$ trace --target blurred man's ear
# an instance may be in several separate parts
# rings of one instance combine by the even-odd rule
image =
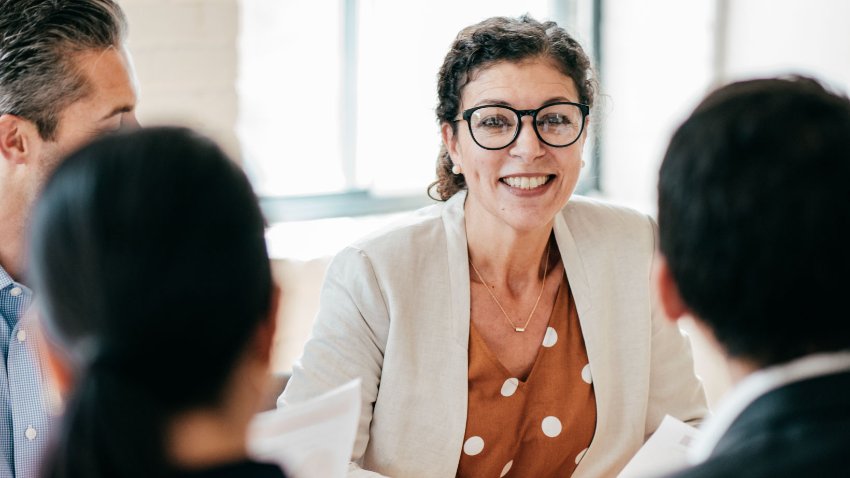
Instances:
[[[655,284],[658,296],[662,309],[667,317],[675,321],[689,314],[689,309],[681,297],[678,287],[673,277],[672,273],[666,260],[662,255],[658,254],[655,260]]]
[[[66,361],[62,352],[53,344],[48,340],[42,340],[42,349],[44,352],[44,361],[50,378],[53,382],[61,397],[67,397],[74,385],[74,376],[72,368]]]
[[[33,141],[39,135],[36,127],[33,123],[15,115],[9,114],[4,114],[0,116],[0,159],[11,161],[16,164],[21,164],[26,162],[27,158],[31,157],[34,146]]]
[[[251,359],[260,363],[266,368],[271,368],[274,341],[277,325],[277,318],[280,307],[281,289],[274,283],[272,291],[270,305],[265,319],[260,322],[255,331],[250,348]]]
[[[268,315],[265,321],[261,326],[258,334],[259,346],[265,360],[271,366],[272,353],[274,342],[274,338],[277,326],[277,319],[281,303],[281,288],[275,283],[272,290],[272,295]]]

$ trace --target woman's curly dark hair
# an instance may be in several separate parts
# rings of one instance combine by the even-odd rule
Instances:
[[[439,122],[452,124],[453,132],[457,133],[457,126],[453,121],[459,113],[461,91],[475,72],[501,61],[516,62],[536,57],[550,58],[560,70],[574,81],[579,94],[579,101],[592,107],[596,88],[596,81],[593,75],[589,58],[576,40],[554,22],[540,22],[526,15],[517,18],[493,17],[463,29],[457,36],[438,73],[438,102],[436,113]],[[453,164],[444,144],[438,156],[436,168],[437,180],[428,186],[428,193],[433,199],[445,201],[466,187],[464,175],[451,172]]]

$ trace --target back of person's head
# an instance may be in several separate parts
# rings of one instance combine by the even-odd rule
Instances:
[[[762,366],[781,363],[809,354],[850,348],[850,323],[843,312],[850,268],[850,186],[850,100],[832,93],[810,78],[793,77],[747,81],[731,84],[710,94],[674,134],[660,170],[659,207],[660,247],[683,302],[708,327],[729,355]]]
[[[163,435],[167,420],[177,413],[199,407],[215,407],[235,367],[268,314],[273,286],[264,238],[264,221],[251,186],[243,173],[214,143],[183,128],[154,128],[101,138],[65,159],[48,182],[37,205],[31,230],[30,275],[41,297],[45,336],[72,366],[76,387],[68,406],[58,448],[47,468],[50,477],[96,477],[159,476],[168,464]]]
[[[60,115],[64,108],[87,94],[87,85],[84,74],[75,68],[74,53],[122,46],[126,28],[126,20],[120,7],[112,0],[0,0],[0,115],[13,114],[34,122],[43,140],[51,140],[55,137]]]

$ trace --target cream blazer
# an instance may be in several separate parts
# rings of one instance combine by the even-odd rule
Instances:
[[[377,476],[447,478],[455,476],[464,439],[467,411],[470,287],[464,215],[465,192],[458,193],[447,202],[419,210],[404,221],[347,247],[331,261],[326,275],[313,332],[278,403],[280,407],[313,397],[356,377],[362,378],[362,408],[349,477]],[[631,210],[575,196],[555,218],[554,232],[577,308],[587,350],[596,399],[597,423],[594,438],[573,477],[614,477],[668,414],[689,422],[700,420],[707,412],[703,388],[694,374],[690,344],[674,324],[658,314],[651,299],[650,268],[656,245],[655,225],[649,217]]]

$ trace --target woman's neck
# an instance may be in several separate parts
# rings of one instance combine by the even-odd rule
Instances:
[[[545,260],[558,256],[557,245],[549,243],[552,232],[552,223],[538,229],[526,231],[517,231],[502,223],[495,227],[468,218],[466,222],[467,243],[470,260],[490,285],[502,284],[510,290],[523,290],[527,285],[540,281],[545,267]],[[549,270],[553,270],[550,263]]]

